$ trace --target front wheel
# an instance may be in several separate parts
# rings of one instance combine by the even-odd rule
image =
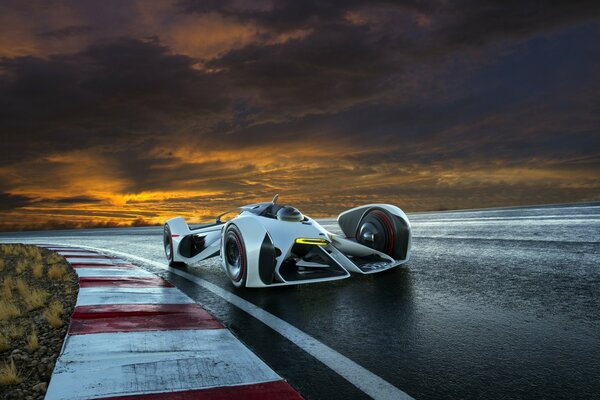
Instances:
[[[182,262],[178,262],[174,261],[174,247],[172,238],[172,234],[170,228],[168,224],[165,223],[163,233],[163,240],[165,255],[170,267],[181,267],[187,265]]]
[[[226,271],[234,286],[239,287],[245,286],[247,273],[247,259],[245,247],[241,232],[236,226],[232,224],[227,229],[224,235],[223,254],[222,256]]]

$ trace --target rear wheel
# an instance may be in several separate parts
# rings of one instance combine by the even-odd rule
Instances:
[[[359,224],[356,233],[356,238],[359,243],[390,256],[394,255],[394,232],[393,221],[389,214],[383,210],[379,209],[372,209],[365,214]]]
[[[231,280],[234,286],[239,287],[245,286],[247,273],[247,259],[245,247],[241,233],[237,226],[232,224],[227,229],[224,235],[224,243],[223,248],[224,254],[222,255],[225,265],[227,273]]]
[[[163,233],[163,240],[165,255],[168,261],[170,267],[181,267],[187,265],[182,262],[178,262],[174,261],[174,247],[172,238],[172,234],[170,228],[168,224],[165,223]]]

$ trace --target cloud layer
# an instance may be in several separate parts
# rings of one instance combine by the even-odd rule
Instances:
[[[238,204],[270,198],[275,193],[313,215],[331,215],[362,202],[386,201],[411,211],[596,200],[600,199],[600,78],[600,49],[595,39],[600,32],[599,2],[479,1],[302,1],[230,1],[223,1],[3,2],[0,6],[0,130],[3,153],[0,159],[0,230],[52,227],[157,223],[178,213],[197,221]]]

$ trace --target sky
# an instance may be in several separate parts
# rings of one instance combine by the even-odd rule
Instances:
[[[348,208],[376,201],[394,204],[408,212],[600,200],[600,1],[489,0],[379,1],[216,0],[198,1],[40,1],[0,0],[0,231],[34,229],[159,224],[177,215],[199,222],[239,205],[269,200],[278,192],[282,203],[292,204],[311,216],[334,216]]]

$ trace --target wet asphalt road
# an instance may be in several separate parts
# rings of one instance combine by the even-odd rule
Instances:
[[[600,203],[575,205],[410,214],[413,231],[413,253],[409,265],[376,275],[356,276],[337,282],[268,289],[233,289],[216,259],[186,268],[189,272],[232,292],[297,327],[417,399],[458,398],[546,399],[551,398],[578,399],[600,398]],[[205,307],[308,399],[360,399],[368,397],[327,367],[268,327],[221,298],[178,275],[150,265],[144,267],[168,279]],[[161,227],[108,229],[0,234],[0,241],[66,243],[111,249],[162,262]],[[334,231],[335,220],[321,220],[323,225]]]

